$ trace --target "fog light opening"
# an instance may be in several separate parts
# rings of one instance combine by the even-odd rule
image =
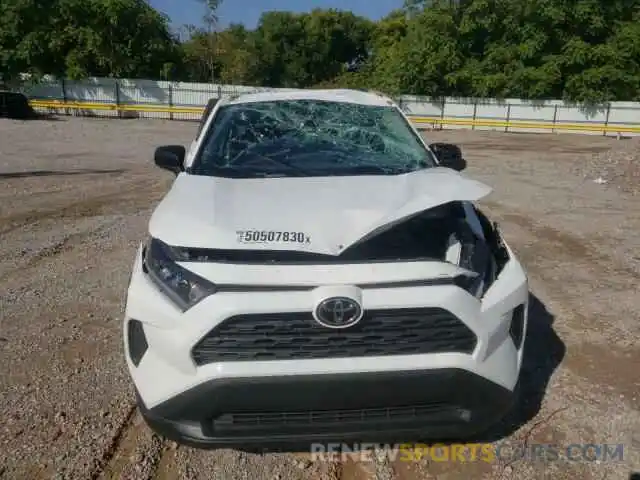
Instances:
[[[522,304],[513,309],[509,333],[515,346],[517,350],[520,350],[522,346],[524,338],[525,304]]]
[[[148,343],[144,331],[143,325],[140,321],[132,319],[128,322],[127,326],[129,355],[133,364],[137,367],[140,363],[144,355],[148,349]]]

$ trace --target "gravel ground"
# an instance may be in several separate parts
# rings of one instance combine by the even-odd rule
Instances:
[[[633,160],[625,160],[625,177],[615,175],[623,156],[637,153],[639,142],[588,136],[505,134],[491,132],[447,131],[425,133],[432,140],[460,143],[469,163],[469,174],[493,186],[495,191],[481,203],[501,225],[508,241],[521,258],[530,275],[532,291],[531,327],[525,361],[523,402],[516,413],[482,440],[568,445],[579,443],[625,444],[623,461],[596,462],[536,461],[446,463],[423,460],[409,463],[374,456],[370,461],[312,462],[305,453],[253,454],[227,450],[206,452],[180,447],[155,436],[147,429],[133,405],[133,394],[123,361],[120,327],[123,297],[135,247],[143,235],[151,210],[171,184],[171,175],[152,166],[151,153],[158,143],[189,143],[196,124],[160,121],[61,118],[57,121],[0,121],[0,399],[3,411],[0,457],[0,477],[12,479],[283,479],[382,479],[387,480],[497,478],[623,479],[640,467],[640,379],[637,374],[640,335],[638,283],[640,276],[640,207],[636,196],[638,168]],[[608,183],[593,182],[601,175]]]
[[[640,170],[639,166],[640,158],[640,138],[635,137],[628,140],[619,142],[610,150],[596,154],[584,158],[582,162],[578,162],[576,166],[576,172],[601,184],[609,184],[614,186],[625,192],[635,195],[640,194]]]

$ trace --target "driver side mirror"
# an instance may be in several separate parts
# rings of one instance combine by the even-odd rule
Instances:
[[[184,170],[184,162],[186,154],[186,150],[184,146],[180,145],[169,145],[159,147],[155,150],[154,161],[157,166],[161,168],[172,172],[177,175]]]
[[[439,161],[440,166],[453,169],[453,170],[460,171],[464,170],[467,166],[467,161],[463,158],[461,150],[459,146],[453,144],[443,143],[432,143],[430,147],[437,157]]]

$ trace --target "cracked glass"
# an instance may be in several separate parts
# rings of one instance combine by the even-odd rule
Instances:
[[[193,174],[237,178],[261,178],[272,177],[358,175],[397,175],[435,166],[436,161],[395,106],[374,106],[343,102],[311,100],[271,101],[231,104],[220,107],[206,134],[203,144],[189,172]]]

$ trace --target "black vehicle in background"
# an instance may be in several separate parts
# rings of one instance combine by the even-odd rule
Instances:
[[[4,83],[0,81],[0,118],[7,118],[23,120],[29,119],[37,117],[36,113],[30,106],[27,96],[21,93],[11,91]]]

